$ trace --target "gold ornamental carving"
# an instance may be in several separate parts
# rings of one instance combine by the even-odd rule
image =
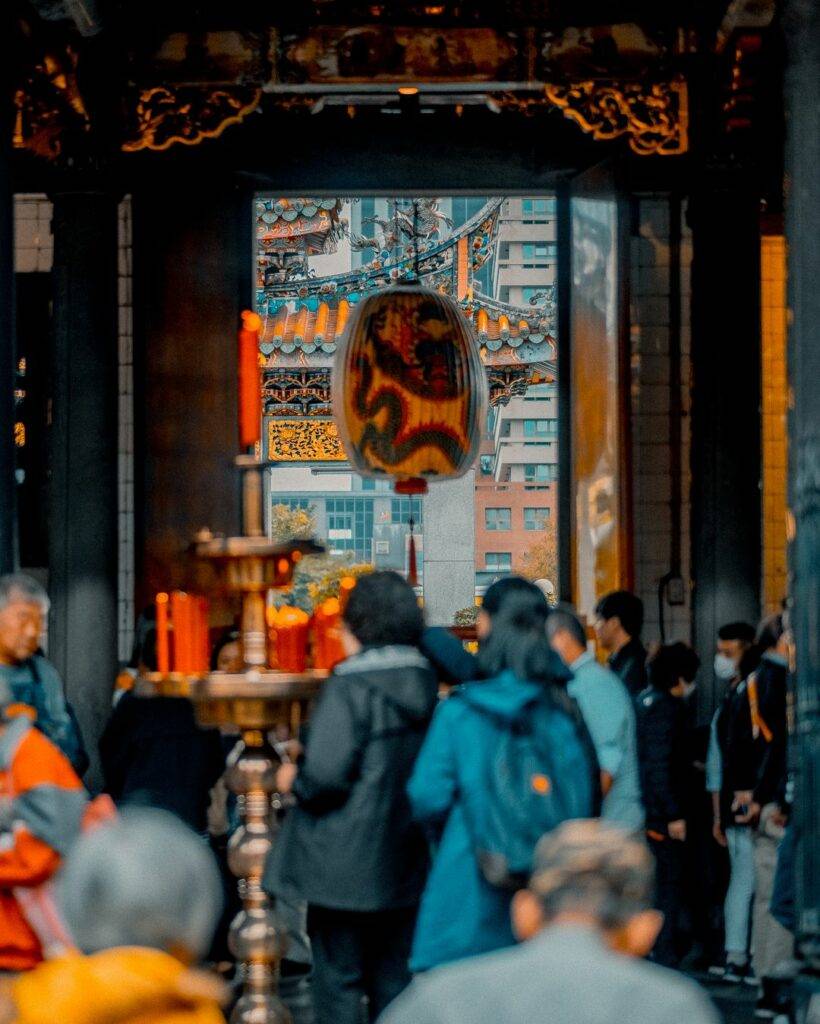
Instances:
[[[166,150],[175,144],[196,145],[204,140],[218,137],[228,127],[239,123],[259,106],[262,90],[254,86],[222,86],[210,89],[199,86],[158,86],[141,90],[135,109],[136,122],[132,136],[122,146],[123,151],[132,152],[147,149],[159,151]]]
[[[688,150],[688,108],[686,83],[682,80],[658,82],[620,82],[587,80],[562,84],[545,84],[546,99],[597,140],[611,140],[627,134],[631,149],[639,155],[680,155]]]
[[[332,420],[310,419],[270,418],[267,422],[268,461],[284,462],[345,461],[347,457],[343,447],[337,426]]]

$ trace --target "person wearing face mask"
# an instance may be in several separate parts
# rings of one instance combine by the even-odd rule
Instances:
[[[724,960],[709,967],[709,974],[731,983],[755,984],[748,954],[750,913],[754,889],[754,859],[752,835],[747,823],[736,820],[737,812],[745,813],[746,808],[735,806],[736,794],[749,787],[749,766],[751,762],[748,738],[749,732],[739,711],[745,702],[744,680],[757,666],[758,657],[754,648],[755,630],[749,623],[735,622],[720,627],[714,665],[715,675],[727,684],[727,690],[712,719],[706,769],[706,786],[712,796],[713,814],[713,836],[718,844],[729,849],[730,880],[724,903]]]
[[[664,921],[653,951],[653,959],[667,967],[677,966],[679,956],[677,941],[683,846],[687,836],[685,815],[687,758],[685,697],[690,692],[699,663],[695,654],[683,643],[659,646],[646,663],[649,685],[636,698],[638,753],[648,841],[656,862],[656,908],[663,912]]]
[[[769,911],[773,889],[778,847],[788,820],[788,806],[785,801],[786,780],[788,650],[788,637],[783,615],[777,614],[763,620],[758,630],[757,645],[762,652],[759,667],[748,678],[746,688],[747,703],[739,708],[739,714],[746,716],[756,757],[755,784],[750,791],[735,793],[735,799],[747,807],[745,818],[754,828],[755,899],[753,909],[752,944],[755,973],[761,984],[756,1016],[773,1017],[779,1013],[780,986],[776,978],[778,966],[793,957],[794,944],[792,934],[779,924]]]

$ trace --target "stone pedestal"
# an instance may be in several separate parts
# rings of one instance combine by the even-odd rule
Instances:
[[[473,470],[458,480],[430,484],[428,494],[423,497],[424,541],[424,596],[427,625],[453,625],[455,612],[474,603],[475,585],[475,474]]]

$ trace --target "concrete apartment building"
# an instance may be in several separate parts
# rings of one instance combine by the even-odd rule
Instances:
[[[528,553],[545,529],[554,529],[557,510],[558,443],[557,430],[557,388],[541,384],[490,412],[483,440],[475,490],[476,574],[477,595],[501,575],[522,570]],[[497,256],[493,269],[493,293],[500,301],[520,306],[540,302],[546,288],[555,283],[557,262],[555,197],[509,197],[502,210]]]

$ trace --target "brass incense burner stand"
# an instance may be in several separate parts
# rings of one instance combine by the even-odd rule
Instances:
[[[230,756],[224,780],[229,791],[236,794],[242,823],[229,842],[228,861],[232,873],[237,876],[243,907],[231,925],[229,943],[239,968],[243,990],[230,1018],[231,1024],[289,1024],[292,1018],[277,994],[279,967],[287,939],[261,883],[266,860],[275,840],[277,799],[274,779],[281,760],[268,739],[268,731],[284,724],[295,737],[327,673],[315,670],[297,674],[267,669],[266,595],[271,589],[286,590],[291,586],[294,567],[304,554],[321,552],[323,548],[312,541],[270,542],[263,536],[261,514],[262,489],[259,462],[243,455],[236,461],[243,472],[244,536],[224,538],[202,531],[195,540],[196,556],[215,563],[227,592],[241,596],[241,638],[245,672],[196,675],[151,673],[138,683],[137,693],[187,696],[192,701],[199,724],[239,732],[240,738]]]

